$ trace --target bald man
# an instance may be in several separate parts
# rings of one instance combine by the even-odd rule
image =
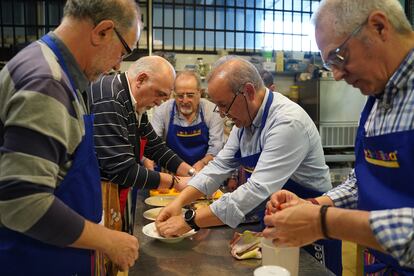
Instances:
[[[213,160],[189,181],[187,186],[174,201],[161,211],[156,221],[157,228],[162,236],[173,236],[182,234],[190,230],[226,224],[235,227],[245,221],[245,217],[256,208],[263,211],[260,207],[272,193],[283,188],[299,193],[306,198],[320,195],[331,188],[329,170],[325,162],[320,136],[314,123],[302,108],[279,93],[271,91],[265,87],[263,81],[254,65],[240,57],[224,56],[216,62],[208,78],[208,93],[210,98],[216,105],[215,111],[231,119],[235,124],[224,147]],[[204,195],[211,195],[240,165],[248,179],[234,191],[226,194],[209,206],[195,210],[189,209],[183,218],[181,214],[181,207]],[[321,254],[325,253],[325,258],[334,256],[340,263],[340,245],[324,243],[325,247]]]
[[[157,136],[148,120],[146,110],[159,105],[165,100],[169,98],[174,85],[175,71],[171,64],[163,58],[156,56],[142,57],[132,65],[127,72],[103,77],[90,86],[88,97],[91,112],[95,114],[94,127],[94,134],[95,146],[100,168],[102,180],[118,186],[119,190],[120,212],[123,218],[123,230],[132,233],[135,201],[134,193],[128,195],[130,188],[171,188],[174,184],[174,178],[169,174],[148,170],[139,164],[143,153],[161,166],[166,168],[170,171],[186,177],[193,168],[183,161],[180,157],[167,147],[161,138]],[[121,220],[115,218],[112,224]]]

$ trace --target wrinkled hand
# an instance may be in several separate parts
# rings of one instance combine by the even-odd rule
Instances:
[[[174,188],[179,191],[181,191],[187,187],[187,185],[188,181],[192,178],[190,177],[184,177],[180,176],[178,181],[175,183]]]
[[[145,158],[143,162],[144,167],[150,170],[154,171],[155,166],[155,162],[152,160],[148,158]]]
[[[266,214],[274,213],[280,210],[282,210],[289,207],[295,206],[300,204],[309,203],[311,202],[309,202],[300,198],[293,193],[289,191],[285,190],[280,190],[272,195],[266,206]]]
[[[263,236],[268,239],[272,239],[274,244],[281,247],[302,246],[310,243],[323,237],[321,231],[319,212],[320,206],[311,204],[299,204],[301,205],[292,206],[278,211],[274,213],[268,214],[264,217],[264,221],[267,226],[263,232]]]
[[[159,231],[158,225],[163,222],[167,221],[170,218],[174,216],[181,215],[182,213],[181,208],[182,210],[182,206],[174,202],[172,202],[169,204],[161,210],[156,219],[155,224],[158,231]]]
[[[111,239],[111,246],[104,251],[108,258],[118,266],[121,271],[125,271],[132,267],[137,259],[138,259],[139,253],[138,254],[139,244],[137,238],[127,233],[113,230],[109,230],[110,232],[109,238]]]
[[[160,235],[166,237],[176,237],[186,233],[191,230],[191,228],[185,221],[182,215],[182,214],[179,215],[170,217],[167,221],[161,222],[157,225],[157,229]]]

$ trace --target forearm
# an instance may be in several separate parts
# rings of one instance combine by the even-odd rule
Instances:
[[[112,241],[111,241],[109,233],[111,230],[102,226],[102,225],[92,223],[92,222],[85,220],[84,228],[81,234],[77,240],[69,246],[71,247],[96,250],[103,252],[112,245]]]
[[[181,191],[175,202],[181,206],[184,206],[189,204],[204,195],[204,194],[195,188],[191,186],[187,186],[183,191]]]
[[[188,163],[184,162],[182,162],[178,167],[176,173],[177,175],[182,176],[189,176],[189,174],[188,174],[190,169],[192,169],[192,168]]]
[[[319,205],[323,205],[334,206],[334,204],[332,200],[327,196],[321,196],[314,199],[317,201]]]
[[[205,228],[215,226],[223,225],[224,223],[216,216],[214,214],[211,210],[210,207],[205,207],[197,210],[196,213],[195,221],[197,225],[201,228]]]
[[[200,161],[204,163],[204,165],[207,165],[210,161],[214,159],[214,156],[210,154],[206,154]]]
[[[369,219],[369,212],[365,211],[355,210],[350,210],[339,208],[335,208],[331,207],[333,208],[328,208],[326,216],[327,230],[328,236],[332,238],[350,241],[359,244],[381,251],[384,251],[381,246],[376,239],[374,235],[370,226]]]

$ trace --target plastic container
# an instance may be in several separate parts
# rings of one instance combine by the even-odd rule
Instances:
[[[279,266],[284,268],[289,271],[291,276],[298,276],[299,266],[299,247],[277,247],[273,244],[271,240],[265,239],[263,238],[261,242],[262,252],[262,266]]]

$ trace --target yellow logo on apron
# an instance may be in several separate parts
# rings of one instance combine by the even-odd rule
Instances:
[[[400,166],[398,160],[397,151],[395,151],[387,153],[379,150],[380,151],[373,151],[365,149],[364,151],[365,159],[368,163],[379,166],[383,167],[392,168],[399,168]]]
[[[177,132],[177,136],[180,137],[192,137],[201,135],[201,129],[197,129],[199,130],[190,131],[192,132],[181,131]]]

